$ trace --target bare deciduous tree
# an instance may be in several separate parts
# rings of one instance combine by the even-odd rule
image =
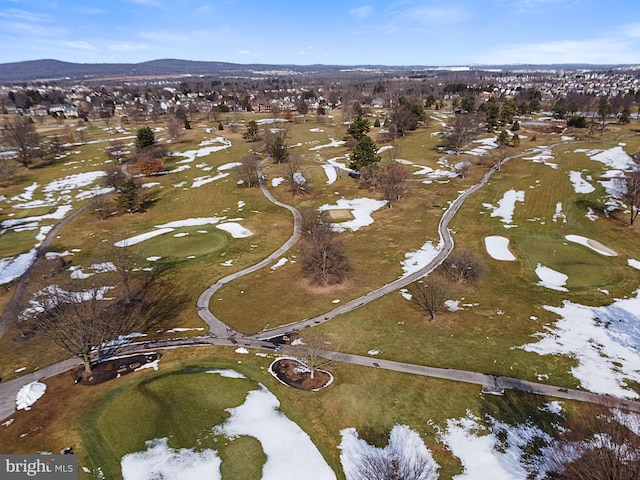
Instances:
[[[170,115],[167,119],[166,125],[168,137],[174,142],[179,142],[182,136],[183,132],[182,127],[174,116]]]
[[[97,213],[101,220],[105,220],[107,218],[113,213],[109,199],[107,194],[102,192],[96,187],[93,192],[93,203],[94,211]]]
[[[469,160],[463,160],[465,161],[458,162],[454,167],[455,171],[463,178],[470,172],[472,167],[471,162],[467,161]]]
[[[471,250],[463,250],[461,251],[456,251],[449,256],[442,264],[441,269],[448,277],[457,282],[473,282],[479,279],[486,270],[486,266],[479,260]]]
[[[260,162],[260,159],[257,154],[251,152],[240,159],[240,165],[236,169],[239,181],[241,181],[243,186],[250,188],[259,185],[259,180],[257,168]]]
[[[85,286],[82,290],[72,290],[56,285],[50,285],[39,291],[31,302],[36,311],[35,315],[37,331],[67,353],[81,358],[87,375],[92,372],[92,355],[95,349],[104,343],[109,337],[109,331],[113,328],[111,324],[105,301],[109,288],[104,286],[98,286],[93,284]]]
[[[113,165],[109,165],[105,170],[106,175],[103,179],[104,186],[112,188],[116,190],[128,179],[126,175],[119,166]]]
[[[151,149],[147,149],[139,152],[136,159],[136,163],[139,169],[141,174],[145,176],[149,176],[160,173],[164,170],[163,162],[161,157],[154,155],[154,153]]]
[[[348,275],[351,269],[345,245],[336,232],[332,229],[331,224],[323,221],[319,214],[315,218],[316,226],[307,226],[308,230],[303,231],[304,236],[300,251],[302,271],[312,284],[329,285],[341,283]],[[314,217],[309,216],[308,220],[312,221]]]
[[[392,162],[382,165],[380,171],[380,188],[389,208],[391,208],[392,204],[400,200],[406,191],[406,180],[408,173],[405,167],[401,164],[393,160]]]
[[[412,296],[412,300],[422,309],[429,314],[432,320],[436,319],[436,315],[444,310],[446,301],[449,293],[449,284],[446,278],[437,273],[431,273],[428,277],[413,284],[409,289]]]
[[[489,156],[491,162],[493,167],[494,168],[499,171],[509,155],[507,150],[503,147],[499,147],[490,151]],[[478,157],[482,159],[482,156]]]
[[[357,457],[352,459],[353,464],[350,477],[360,480],[434,480],[438,478],[438,467],[429,456],[417,453],[415,444],[408,446],[401,442],[390,440],[384,448],[372,447],[363,449]]]
[[[3,144],[11,149],[15,150],[17,155],[16,160],[25,167],[29,167],[33,160],[34,156],[36,156],[40,147],[40,138],[37,132],[34,124],[30,117],[16,116],[11,116],[0,131],[0,138]]]
[[[471,140],[478,130],[477,120],[474,115],[464,114],[457,114],[453,123],[447,131],[443,135],[444,142],[447,147],[452,150],[458,155]]]
[[[301,163],[299,157],[291,157],[288,162],[284,164],[284,176],[290,192],[294,195],[306,195],[310,193],[310,188],[308,183],[300,168]]]
[[[301,222],[301,230],[304,235],[308,236],[312,235],[315,228],[322,224],[321,213],[320,211],[312,208],[300,208]]]
[[[315,371],[329,364],[333,361],[332,357],[327,358],[327,355],[325,351],[330,343],[326,337],[316,332],[310,331],[305,331],[299,338],[299,342],[292,346],[291,351],[295,357],[298,357],[310,370],[310,378],[314,379]]]
[[[582,414],[566,422],[558,442],[550,449],[551,455],[550,461],[551,467],[547,478],[562,480],[598,480],[602,479],[633,480],[640,478],[640,436],[629,428],[622,419],[628,412],[617,410],[613,412],[605,405],[590,405]]]
[[[640,211],[640,171],[634,171],[626,174],[624,178],[620,179],[621,183],[621,190],[624,191],[622,198],[627,204],[629,210],[630,220],[630,225],[633,225]]]
[[[358,187],[362,189],[367,189],[371,191],[377,190],[380,186],[380,182],[381,178],[380,171],[381,167],[379,163],[373,163],[366,165],[362,166],[359,171],[360,175],[358,182]]]
[[[58,347],[67,353],[82,359],[86,375],[90,375],[95,361],[100,359],[102,353],[113,347],[111,341],[130,333],[148,331],[156,326],[164,319],[175,315],[186,300],[166,279],[167,269],[155,264],[153,268],[137,268],[135,263],[117,265],[113,276],[105,273],[82,280],[74,280],[61,284],[49,284],[34,294],[29,307],[22,316],[34,318],[37,332],[50,340]],[[115,278],[126,279],[119,283]],[[132,260],[127,256],[127,262]]]

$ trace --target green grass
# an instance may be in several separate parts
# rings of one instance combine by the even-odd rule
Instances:
[[[168,438],[168,447],[175,448],[220,449],[222,439],[216,439],[210,430],[230,416],[225,410],[242,404],[248,391],[255,388],[255,384],[249,380],[226,379],[219,375],[207,374],[205,369],[192,367],[165,373],[153,374],[141,381],[131,382],[109,393],[88,417],[82,428],[93,467],[101,466],[107,478],[120,478],[120,460],[125,454],[146,449],[145,442],[157,438]],[[240,478],[260,478],[253,475],[246,476],[240,469],[251,464],[259,466],[259,462],[236,462],[231,469]],[[231,444],[219,452],[226,462],[225,450],[229,449],[231,454],[239,449],[238,445]],[[249,452],[261,452],[260,446],[244,440],[245,447],[251,447]]]
[[[603,188],[587,196],[574,193],[567,171],[578,170],[598,181],[603,166],[574,151],[578,148],[609,148],[624,140],[630,154],[640,147],[640,137],[632,125],[604,135],[602,140],[555,148],[557,169],[520,159],[511,161],[493,176],[489,184],[466,201],[451,225],[457,249],[470,249],[487,264],[487,273],[476,286],[454,286],[450,298],[475,306],[441,314],[433,322],[397,292],[319,327],[338,350],[362,354],[378,348],[381,358],[537,380],[544,373],[551,384],[576,388],[577,382],[568,372],[575,362],[567,357],[538,355],[518,349],[558,318],[541,306],[558,305],[565,299],[596,306],[634,293],[640,281],[640,272],[627,266],[627,258],[637,258],[638,227],[630,228],[624,215],[588,221],[584,199],[597,202]],[[537,411],[544,398],[512,393],[502,398],[479,396],[479,387],[335,363],[330,368],[336,380],[329,389],[313,394],[296,391],[279,384],[264,371],[269,361],[253,356],[238,356],[228,349],[211,349],[184,349],[166,353],[161,373],[143,372],[91,389],[75,387],[67,375],[48,381],[47,393],[30,412],[20,412],[0,440],[0,451],[58,451],[71,443],[78,448],[82,461],[92,465],[105,464],[117,476],[119,460],[126,448],[142,449],[148,436],[172,435],[171,445],[192,447],[201,440],[202,425],[212,425],[225,416],[224,409],[242,402],[250,381],[213,386],[222,379],[212,374],[204,383],[191,381],[197,373],[161,376],[191,366],[235,367],[257,382],[262,382],[281,400],[282,410],[308,432],[331,466],[339,472],[339,429],[353,426],[371,443],[382,444],[395,423],[406,424],[419,431],[442,467],[442,479],[461,472],[461,464],[437,442],[437,433],[429,421],[442,427],[448,418],[462,418],[468,409],[479,415],[484,412],[510,424],[529,417],[541,425],[549,420]],[[255,233],[251,238],[235,239],[211,225],[185,228],[139,244],[140,253],[178,261],[171,278],[191,301],[175,319],[168,319],[172,327],[203,327],[194,307],[199,293],[225,275],[257,263],[278,248],[292,233],[291,213],[268,202],[258,190],[239,187],[233,175],[196,189],[189,188],[194,176],[215,175],[217,166],[236,160],[255,145],[241,141],[242,130],[205,133],[201,126],[188,132],[183,142],[171,147],[178,152],[196,148],[201,140],[221,134],[233,141],[233,147],[196,160],[190,170],[151,179],[158,182],[156,203],[145,213],[113,217],[102,221],[88,210],[64,227],[52,244],[51,251],[78,250],[72,258],[73,265],[86,266],[97,259],[105,244],[151,230],[165,222],[203,216],[243,217],[241,224]],[[476,160],[468,178],[427,185],[412,180],[406,198],[392,208],[374,212],[374,225],[343,235],[354,269],[351,279],[339,287],[311,288],[300,274],[296,247],[286,255],[292,261],[273,272],[268,267],[223,287],[212,300],[212,310],[239,331],[254,332],[333,309],[335,298],[345,302],[400,276],[403,255],[437,238],[436,228],[444,207],[464,189],[478,181],[489,165]],[[313,187],[311,196],[292,197],[284,185],[270,189],[278,199],[299,207],[316,207],[340,198],[375,197],[344,175],[330,186],[318,160],[345,155],[345,147],[309,151],[309,147],[342,138],[346,129],[338,116],[319,125],[312,121],[292,124],[288,143],[303,143],[291,151],[302,158],[302,171]],[[77,147],[81,151],[49,166],[25,172],[19,180],[0,188],[1,195],[16,196],[36,180],[40,186],[74,172],[102,168],[105,142]],[[0,376],[7,380],[18,375],[14,370],[25,365],[30,370],[61,358],[40,339],[20,344],[11,341],[13,329],[0,340]],[[226,478],[258,478],[264,457],[255,441],[244,437],[219,446]],[[395,157],[436,168],[439,157],[436,121],[398,141]],[[511,188],[525,191],[525,202],[515,204],[514,228],[506,229],[481,203],[495,204]],[[568,294],[537,286],[535,269],[538,262],[568,275]],[[508,236],[516,262],[496,262],[485,253],[484,236]],[[2,236],[0,258],[32,247],[33,234],[24,232]],[[568,233],[595,239],[619,252],[619,257],[605,257],[585,247],[564,240]],[[558,136],[537,134],[537,142],[531,142],[531,131],[519,149],[558,142]],[[268,163],[264,169],[268,179],[282,175],[282,167]],[[87,130],[88,139],[106,138],[100,126]],[[567,223],[551,219],[560,201]],[[6,302],[14,285],[6,285],[0,293],[0,306]],[[181,405],[192,418],[184,423],[175,405]],[[19,211],[20,216],[46,213],[43,209]],[[200,162],[213,168],[209,173],[193,167]],[[178,157],[168,160],[168,168],[177,166]],[[323,128],[323,134],[308,131],[313,127]],[[240,213],[237,206],[239,200],[247,203]],[[172,237],[183,230],[189,237]],[[231,268],[220,265],[233,259]]]

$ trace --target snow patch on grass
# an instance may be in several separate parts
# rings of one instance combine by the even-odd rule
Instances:
[[[335,480],[335,475],[307,434],[296,424],[279,411],[279,400],[260,384],[260,389],[249,391],[244,403],[238,407],[227,409],[231,416],[223,423],[214,429],[215,433],[233,439],[242,436],[250,436],[256,438],[260,443],[267,458],[262,470],[262,480],[298,480],[304,478],[309,478],[311,471],[314,479],[321,480]]]
[[[560,307],[544,306],[543,309],[557,314],[560,318],[554,325],[546,326],[545,331],[535,334],[539,339],[536,343],[526,344],[520,348],[543,355],[566,355],[576,360],[578,365],[570,370],[572,375],[581,382],[582,386],[592,392],[628,398],[640,398],[639,394],[628,387],[627,380],[640,383],[640,353],[637,348],[640,343],[640,290],[637,290],[633,298],[617,299],[610,305],[595,307],[582,305],[565,300]]]
[[[484,203],[483,206],[491,211],[490,217],[500,217],[502,222],[506,224],[511,224],[513,220],[513,216],[516,202],[524,202],[525,196],[525,191],[518,191],[511,189],[504,194],[502,199],[499,199],[498,206],[494,206],[491,204]]]
[[[167,438],[150,440],[146,442],[147,450],[128,454],[121,459],[122,476],[124,480],[154,480],[160,478],[165,480],[200,479],[218,480],[222,478],[220,472],[221,460],[215,450],[207,449],[197,452],[187,448],[177,449],[169,447]]]
[[[538,264],[535,271],[541,281],[537,283],[537,285],[554,290],[566,292],[568,291],[564,286],[568,278],[568,276],[560,272],[554,270],[541,264]]]
[[[386,201],[377,200],[366,198],[358,198],[349,200],[344,198],[339,200],[333,205],[326,204],[319,207],[319,211],[332,210],[340,210],[345,209],[350,210],[354,218],[348,221],[332,224],[333,229],[339,232],[347,230],[356,231],[362,227],[371,225],[374,221],[370,214],[386,205]]]
[[[432,241],[428,241],[419,249],[413,252],[405,253],[405,260],[401,262],[403,272],[403,276],[407,276],[427,266],[439,253],[443,246],[442,240],[438,245],[434,246]]]
[[[40,382],[36,381],[23,386],[18,392],[16,398],[16,410],[30,410],[32,405],[40,398],[43,396],[46,390],[46,385]]]
[[[342,439],[338,448],[341,450],[340,459],[347,480],[357,480],[363,478],[361,466],[366,465],[367,459],[383,458],[388,460],[383,463],[388,464],[396,460],[400,466],[399,470],[408,472],[417,471],[423,473],[418,476],[410,476],[420,480],[437,480],[439,466],[434,460],[431,452],[426,446],[417,432],[404,425],[395,425],[391,431],[388,446],[381,448],[368,444],[365,440],[360,439],[356,429],[352,427],[344,429],[340,432]]]

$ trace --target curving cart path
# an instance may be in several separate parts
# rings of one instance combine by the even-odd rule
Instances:
[[[209,327],[209,334],[216,337],[235,337],[239,333],[227,325],[210,311],[210,302],[212,297],[216,291],[226,284],[243,276],[256,271],[274,262],[293,246],[297,242],[301,235],[301,217],[299,211],[294,207],[277,200],[266,187],[262,169],[260,164],[257,168],[259,177],[259,185],[263,193],[270,201],[276,205],[287,209],[293,214],[294,220],[294,226],[293,233],[289,239],[279,248],[263,260],[256,264],[222,278],[205,290],[198,299],[196,304],[197,312],[200,317]],[[268,161],[269,157],[262,162]]]
[[[507,161],[527,155],[531,152],[524,152],[504,159],[501,163],[494,166],[483,176],[479,183],[462,192],[449,206],[439,221],[440,249],[435,258],[420,270],[389,283],[367,294],[320,315],[251,335],[243,335],[228,326],[214,315],[209,308],[210,301],[215,292],[225,284],[268,265],[280,257],[297,242],[301,235],[301,217],[296,208],[276,200],[265,186],[261,166],[258,170],[261,190],[271,202],[292,212],[294,219],[293,235],[284,244],[261,262],[219,280],[200,295],[197,302],[197,313],[210,327],[208,334],[198,337],[132,343],[123,346],[118,354],[131,354],[157,349],[169,349],[202,346],[240,346],[274,351],[279,348],[269,340],[293,331],[319,324],[360,307],[370,302],[407,285],[427,275],[443,262],[453,249],[454,243],[448,225],[464,201],[487,183],[492,175]],[[480,385],[486,393],[500,393],[506,388],[537,394],[585,402],[600,403],[640,413],[640,402],[518,379],[459,370],[438,368],[337,352],[324,352],[325,357],[346,363]],[[4,419],[15,412],[15,398],[19,389],[30,382],[43,380],[67,371],[81,364],[80,359],[72,358],[40,369],[10,381],[0,383],[0,419]],[[567,143],[563,142],[551,146],[550,148]]]

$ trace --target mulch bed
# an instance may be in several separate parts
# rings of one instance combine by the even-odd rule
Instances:
[[[331,375],[325,371],[316,369],[313,380],[311,377],[311,373],[307,366],[297,360],[289,358],[283,358],[274,361],[271,367],[272,373],[281,381],[287,385],[301,390],[312,391],[320,389],[328,385],[332,379]]]
[[[160,358],[162,354],[156,353],[150,353],[114,358],[94,365],[92,374],[88,377],[84,377],[84,367],[73,370],[73,375],[75,383],[83,385],[97,385],[130,373],[134,371],[143,365],[154,361]]]

